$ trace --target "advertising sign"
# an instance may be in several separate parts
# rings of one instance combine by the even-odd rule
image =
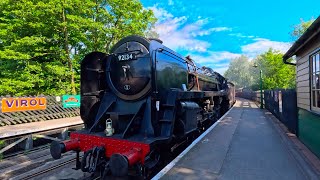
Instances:
[[[19,97],[15,98],[3,98],[1,102],[2,102],[2,108],[1,108],[3,113],[8,112],[24,111],[35,110],[45,110],[46,108],[46,98],[44,97]]]
[[[80,107],[80,95],[64,95],[63,94],[62,99],[63,108]]]

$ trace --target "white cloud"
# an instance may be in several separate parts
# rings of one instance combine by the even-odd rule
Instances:
[[[284,53],[288,50],[291,44],[287,42],[279,42],[251,35],[245,35],[241,33],[230,33],[229,36],[233,36],[239,38],[243,38],[253,40],[253,43],[248,44],[241,46],[241,53],[234,53],[227,51],[209,51],[211,45],[209,41],[199,39],[199,37],[209,35],[215,32],[223,32],[232,31],[232,29],[228,27],[219,27],[207,28],[205,27],[212,19],[205,18],[198,16],[196,21],[190,23],[190,22],[187,16],[175,17],[170,13],[164,9],[160,8],[156,5],[148,9],[154,10],[153,11],[158,20],[154,30],[158,33],[160,38],[166,46],[176,51],[181,50],[186,50],[190,52],[192,58],[198,64],[211,67],[214,70],[222,74],[227,70],[230,60],[245,55],[251,59],[271,48],[278,50]],[[169,5],[174,3],[173,0],[168,0]]]
[[[219,74],[223,74],[228,68],[230,60],[241,56],[241,54],[234,53],[226,51],[209,51],[208,54],[210,55],[191,54],[190,56],[200,68],[202,66],[207,66],[211,68],[215,71],[221,73]]]
[[[228,68],[228,64],[227,66],[218,68],[214,68],[214,72],[215,71],[221,74],[222,75],[224,75],[225,72]]]
[[[188,18],[185,16],[178,17],[174,17],[172,14],[161,8],[158,8],[156,5],[150,8],[158,19],[158,21],[155,25],[155,29],[154,30],[158,33],[160,38],[166,46],[174,50],[184,50],[201,52],[205,52],[209,48],[211,44],[207,41],[197,39],[197,37],[211,34],[213,32],[226,31],[230,31],[231,29],[227,27],[217,27],[208,29],[204,29],[204,26],[209,23],[209,18],[204,18],[198,17],[197,21],[191,23],[187,23]]]
[[[162,21],[173,17],[173,15],[169,13],[165,10],[162,8],[157,8],[156,5],[155,6],[148,8],[152,10],[156,18],[158,18],[159,21]]]
[[[211,34],[213,32],[229,31],[232,31],[232,28],[224,27],[214,27],[216,28],[211,28],[207,30],[198,31],[196,35],[196,33],[191,34],[194,36],[202,36]]]
[[[190,55],[190,56],[195,62],[200,63],[200,64],[205,66],[207,64],[218,64],[226,60],[230,60],[241,56],[241,54],[232,53],[227,51],[212,51],[208,53],[210,54],[206,56],[198,55]]]
[[[251,38],[251,39],[256,37],[252,35],[246,36],[248,35],[244,35],[241,33],[231,33],[228,35],[237,37],[242,38]]]
[[[217,64],[211,65],[208,66],[210,67],[215,71],[221,74],[222,76],[227,69],[228,69],[230,62],[229,60],[228,62],[224,63]]]
[[[280,52],[284,53],[290,48],[291,44],[288,42],[271,41],[271,40],[263,38],[255,38],[253,43],[242,46],[241,47],[242,52],[250,58],[253,58],[262,53],[268,51],[269,48],[271,48],[275,50],[279,50]]]
[[[208,54],[210,54],[205,56],[199,55],[191,55],[191,58],[197,63],[198,63],[203,66],[208,66],[212,68],[213,68],[213,70],[218,72],[222,74],[226,71],[229,65],[230,60],[241,56],[242,55],[248,56],[251,59],[255,58],[258,55],[264,52],[268,51],[269,48],[272,48],[281,52],[284,53],[290,48],[291,44],[287,42],[272,41],[268,39],[260,38],[255,38],[253,43],[242,46],[241,47],[242,52],[240,53],[234,53],[227,51],[209,51]]]
[[[226,27],[217,27],[209,29],[214,32],[226,31],[230,31],[233,29]]]

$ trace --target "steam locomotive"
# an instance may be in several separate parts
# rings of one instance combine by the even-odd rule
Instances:
[[[109,54],[98,52],[92,52],[85,57],[81,64],[81,117],[85,125],[85,129],[70,133],[70,140],[62,142],[52,142],[50,149],[52,157],[56,159],[60,158],[62,153],[72,150],[77,151],[76,169],[80,169],[85,172],[100,172],[103,177],[110,176],[127,176],[130,172],[146,176],[149,170],[155,167],[165,153],[172,151],[183,142],[196,136],[212,124],[234,104],[234,85],[226,80],[223,76],[209,68],[205,67],[199,68],[189,56],[185,58],[163,45],[160,39],[148,39],[138,36],[128,36],[116,43]],[[84,152],[81,159],[79,152]]]

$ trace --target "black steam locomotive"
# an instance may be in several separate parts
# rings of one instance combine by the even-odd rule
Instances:
[[[70,133],[70,140],[62,142],[52,142],[51,147],[51,153],[54,159],[61,158],[61,153],[72,150],[77,151],[77,159],[76,168],[86,172],[101,172],[103,176],[125,176],[130,172],[144,175],[159,163],[161,156],[179,146],[182,142],[195,136],[212,124],[234,104],[234,86],[221,75],[206,67],[198,68],[189,56],[185,58],[163,45],[159,39],[148,39],[138,36],[129,36],[116,43],[109,54],[98,52],[92,52],[85,57],[81,64],[81,117],[85,125],[84,130]],[[80,162],[79,152],[85,152]]]

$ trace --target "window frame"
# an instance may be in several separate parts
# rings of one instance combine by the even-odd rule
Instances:
[[[320,113],[320,107],[316,107],[319,106],[320,106],[320,101],[318,100],[317,100],[320,95],[320,49],[318,49],[309,55],[309,65],[310,83],[310,87],[309,85],[310,91],[310,110],[315,112]],[[318,78],[317,80],[318,82],[319,83],[314,85],[314,78],[316,78],[316,74],[318,74]],[[317,60],[316,58],[317,54],[319,59]],[[315,70],[314,68],[314,63],[316,66]],[[314,100],[315,100],[315,105],[317,106],[314,106]],[[319,92],[319,95],[317,95],[317,92]],[[314,97],[314,95],[312,94],[315,94],[315,99]],[[314,93],[312,92],[316,92]]]

